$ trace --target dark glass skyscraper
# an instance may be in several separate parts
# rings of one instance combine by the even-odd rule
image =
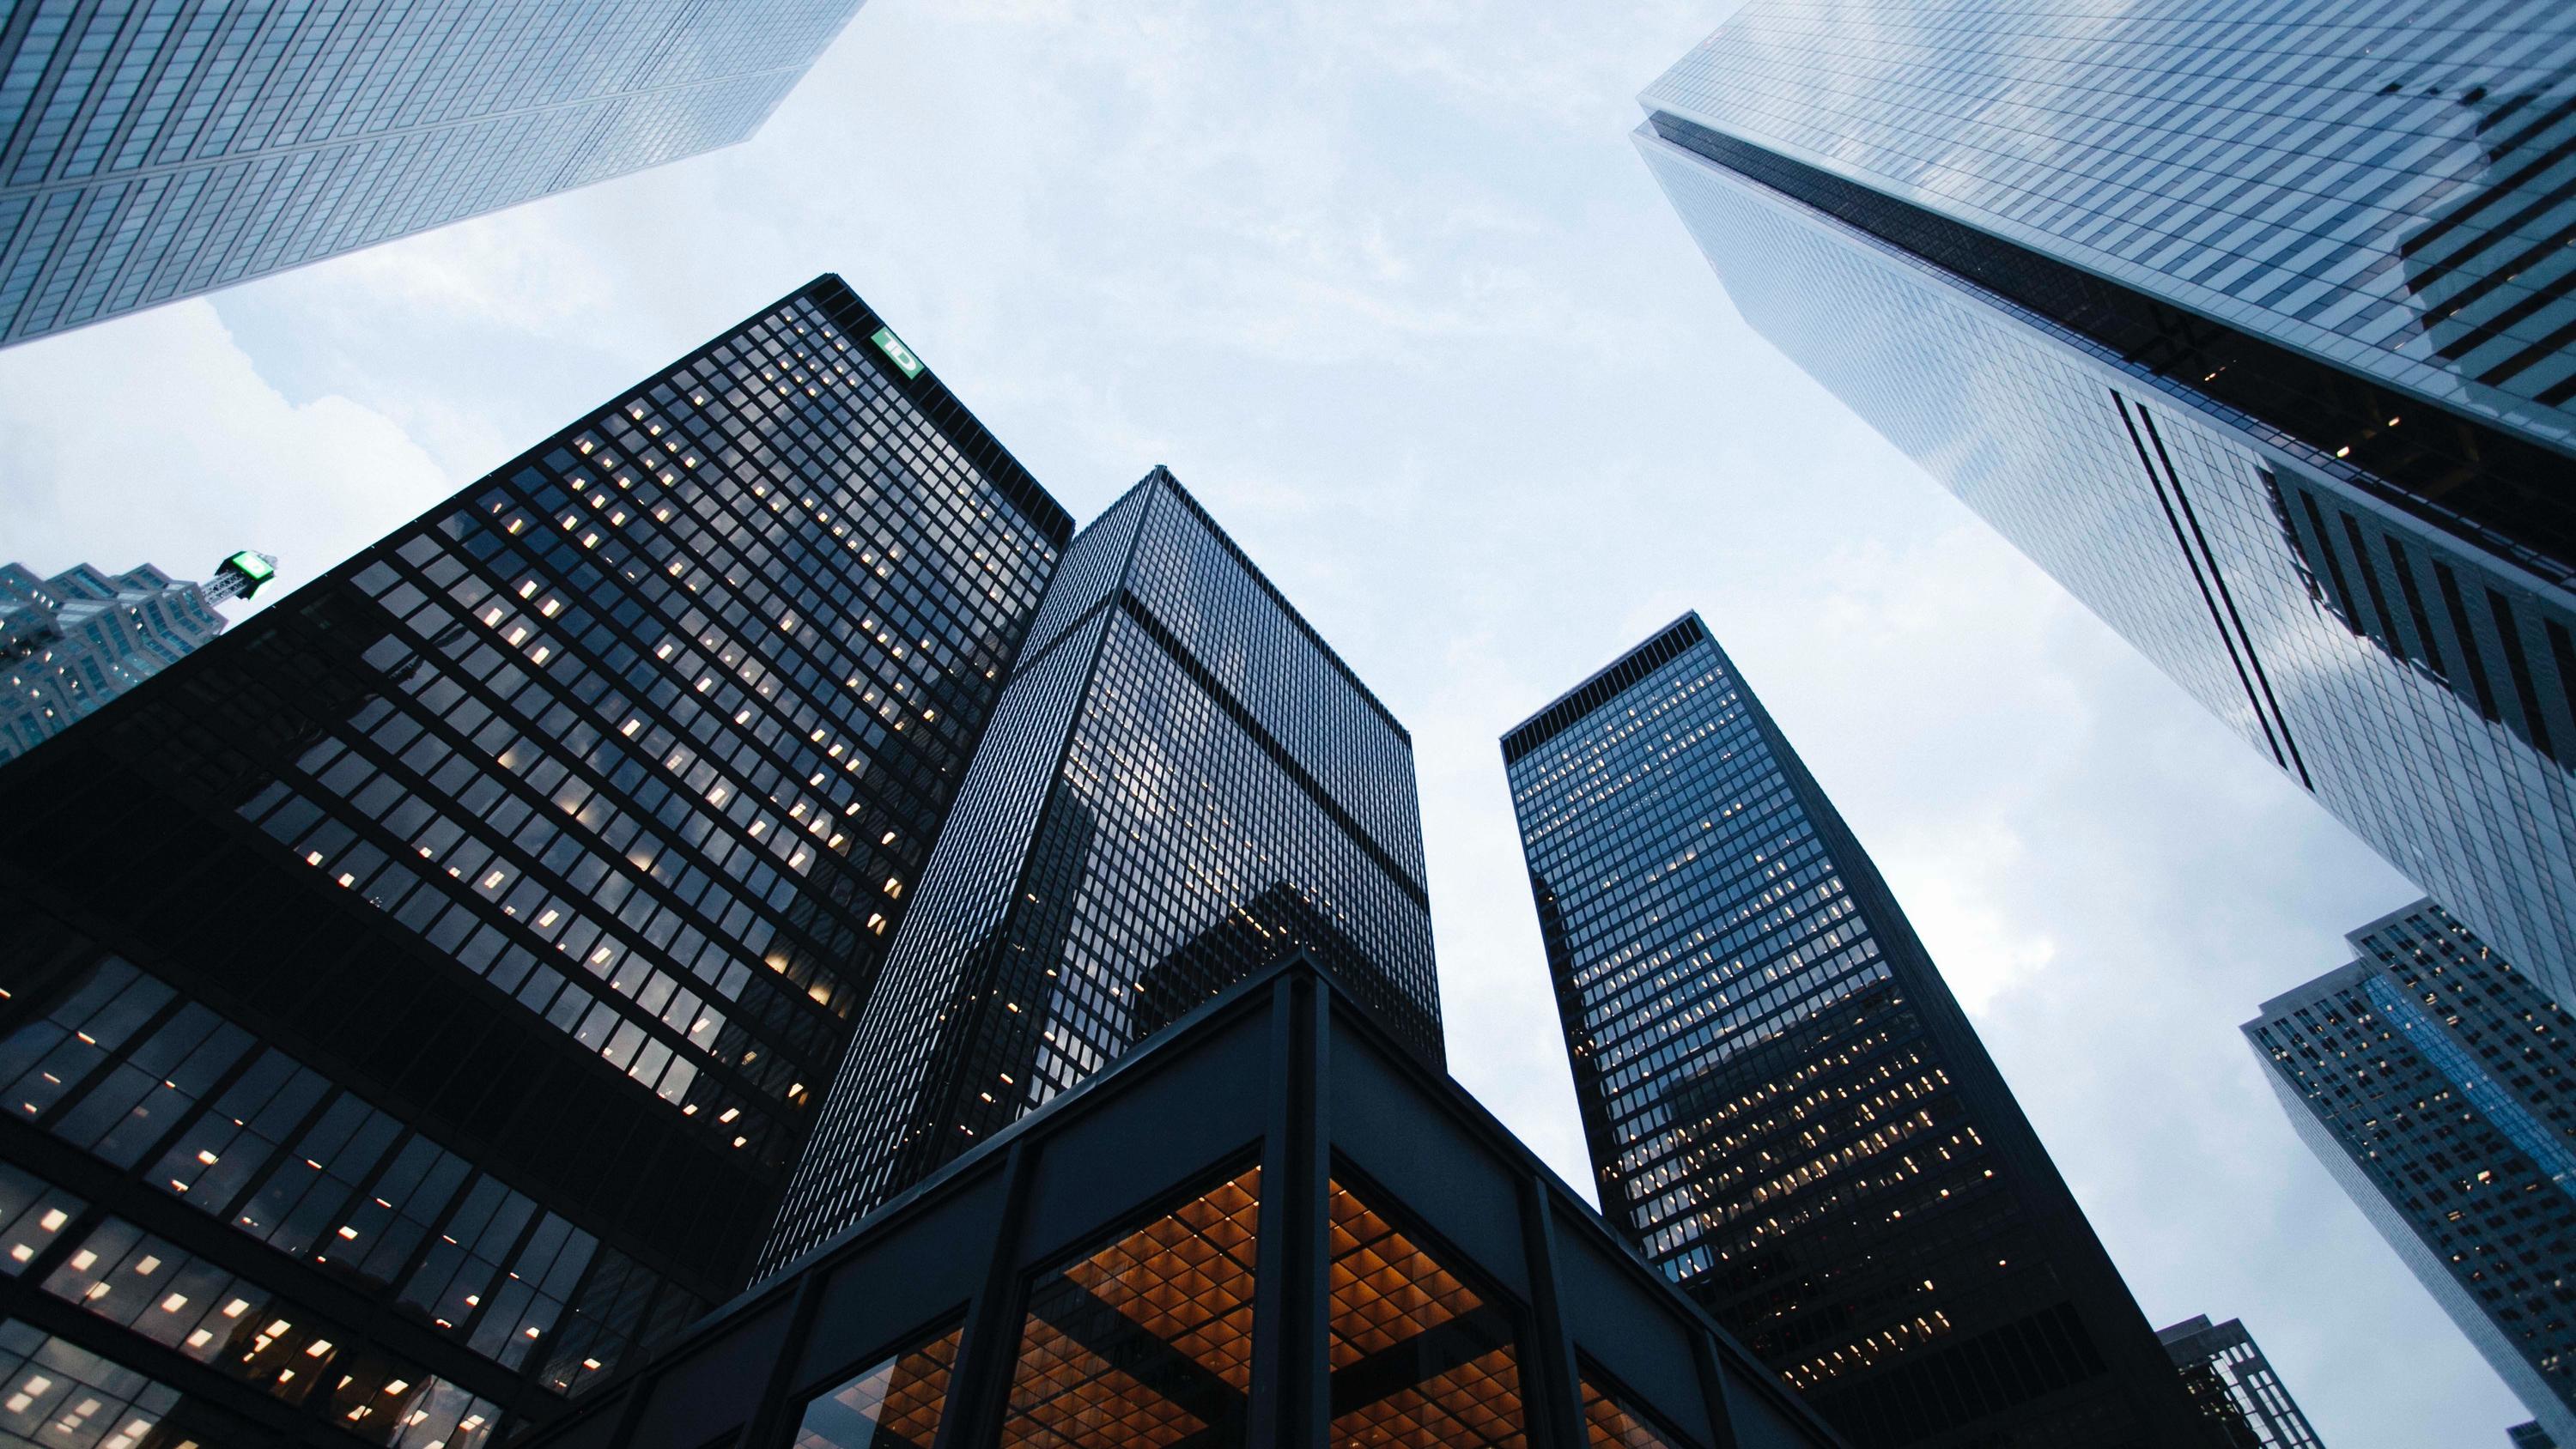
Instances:
[[[2099,16],[2027,0],[1756,0],[1646,92],[1638,147],[1747,320],[1928,470],[2375,848],[2565,996],[2576,983],[2576,494],[2576,249],[2565,245],[2576,194],[2576,9],[2539,0],[2145,0]]]
[[[2356,960],[2270,1001],[2244,1029],[2299,1134],[2471,1342],[2553,1439],[2576,1444],[2576,1019],[2448,913],[2428,899],[2349,933]]]
[[[23,0],[0,9],[0,344],[79,325],[747,139],[809,68],[862,0],[455,0],[439,5],[276,0]]]
[[[0,1344],[71,1399],[22,1388],[40,1421],[115,1389],[145,1425],[204,1442],[483,1446],[506,1418],[538,1415],[739,1285],[967,763],[1071,521],[842,282],[825,276],[682,359],[0,772],[0,1209]]]
[[[1991,1060],[1865,853],[1695,614],[1663,630],[1505,735],[1503,748],[1604,1216],[1862,1449],[1915,1445],[2156,1446],[2205,1442],[2172,1367]]]
[[[831,1093],[761,1267],[775,1269],[1116,1058],[1137,1041],[1250,972],[1304,948],[1431,1061],[1443,1053],[1410,736],[1167,471],[1157,468],[1074,539],[1041,606],[909,917]]]

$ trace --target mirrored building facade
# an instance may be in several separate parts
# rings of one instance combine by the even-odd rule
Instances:
[[[79,1403],[127,1403],[95,1430],[141,1443],[489,1446],[511,1421],[544,1417],[740,1285],[1063,543],[1071,521],[845,284],[825,276],[656,374],[0,772],[0,1199],[0,1346]],[[22,1382],[28,1414],[62,1407]]]
[[[1696,614],[1663,630],[1504,736],[1503,749],[1604,1217],[1857,1445],[2140,1446],[2209,1443],[2172,1367],[1999,1073],[1866,855]]]
[[[2387,0],[2152,0],[2093,17],[2022,1],[1756,0],[1648,90],[1636,144],[1745,319],[1935,476],[2365,840],[2563,994],[2576,993],[2576,504],[2576,249],[2565,245],[2576,199],[2576,12],[2537,0],[2477,0],[2433,8]]]
[[[1410,736],[1169,473],[1158,467],[1073,540],[1042,603],[957,805],[824,1111],[761,1265],[770,1272],[1091,1074],[1226,985],[1295,951],[1309,951],[1430,1061],[1443,1052]]]
[[[861,0],[463,0],[433,5],[282,0],[24,0],[0,10],[0,345],[73,327],[747,139],[861,5]]]
[[[2350,932],[2355,960],[2271,1001],[2243,1029],[2299,1134],[2416,1277],[2554,1440],[2576,1444],[2576,1039],[2576,1022],[2534,980],[2429,899]]]

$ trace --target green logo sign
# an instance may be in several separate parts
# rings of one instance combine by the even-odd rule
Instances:
[[[880,327],[873,335],[872,339],[877,348],[909,378],[917,377],[924,369],[924,364],[889,328]]]
[[[223,566],[236,571],[254,585],[266,582],[274,577],[274,568],[261,555],[243,550],[226,559]]]

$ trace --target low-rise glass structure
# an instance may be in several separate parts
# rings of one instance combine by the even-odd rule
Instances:
[[[1098,1449],[1359,1445],[1507,1449],[1822,1449],[1839,1441],[1757,1362],[1618,1242],[1579,1198],[1330,972],[1303,955],[1258,973],[954,1161],[715,1315],[531,1444],[548,1449]]]

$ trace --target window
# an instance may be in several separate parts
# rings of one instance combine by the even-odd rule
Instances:
[[[1193,1449],[1224,1449],[1245,1444],[1259,1176],[1257,1167],[1188,1197],[1160,1216],[1043,1275],[1032,1290],[1001,1438],[1005,1449],[1071,1449],[1075,1446],[1169,1446],[1189,1439]]]
[[[807,1404],[793,1449],[925,1449],[932,1443],[945,1404],[961,1331],[952,1327],[903,1352],[879,1361]]]
[[[1331,1187],[1330,1353],[1333,1443],[1449,1449],[1524,1447],[1523,1413],[1510,1317],[1502,1305],[1471,1288],[1338,1180]]]

